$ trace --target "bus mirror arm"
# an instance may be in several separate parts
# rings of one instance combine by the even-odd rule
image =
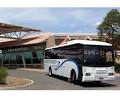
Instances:
[[[115,49],[114,53],[115,59],[117,56],[117,51]]]

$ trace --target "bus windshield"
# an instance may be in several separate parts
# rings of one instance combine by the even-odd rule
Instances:
[[[91,66],[104,66],[102,67],[107,66],[113,66],[114,58],[114,54],[111,46],[84,46],[84,65],[88,66],[86,65]]]

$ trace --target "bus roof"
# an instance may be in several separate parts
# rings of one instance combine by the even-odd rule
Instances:
[[[48,48],[46,48],[46,50],[49,49],[62,47],[76,44],[88,45],[92,45],[105,46],[113,46],[111,44],[104,42],[99,41],[95,41],[91,40],[93,41],[89,40],[73,40],[71,41],[65,42],[65,44],[60,45]]]

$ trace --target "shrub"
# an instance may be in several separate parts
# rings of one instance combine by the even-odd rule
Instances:
[[[8,72],[7,68],[1,67],[0,70],[0,84],[5,84],[6,83],[6,79],[8,74]]]
[[[118,63],[115,64],[115,69],[116,73],[120,73],[120,64]]]

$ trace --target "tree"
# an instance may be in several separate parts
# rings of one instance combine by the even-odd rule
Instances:
[[[97,30],[98,28],[98,32],[99,38],[101,40],[107,41],[112,43],[114,48],[117,49],[118,44],[120,44],[120,13],[117,9],[113,9],[109,12],[108,12],[102,23],[98,26]]]

